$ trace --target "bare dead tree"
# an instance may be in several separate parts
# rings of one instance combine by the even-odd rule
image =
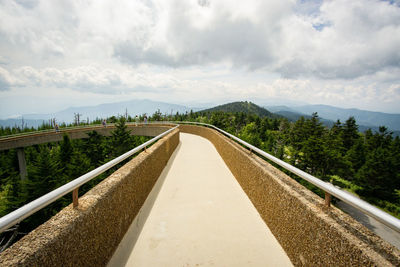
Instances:
[[[74,122],[77,127],[80,123],[80,117],[83,115],[81,114],[78,112],[79,113],[74,113]]]
[[[21,119],[21,129],[22,131],[25,127],[25,122],[23,116]]]

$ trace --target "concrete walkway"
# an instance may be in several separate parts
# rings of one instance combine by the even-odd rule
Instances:
[[[212,144],[207,140],[199,136],[180,133],[180,143],[160,177],[151,194],[109,263],[109,266],[292,266],[291,262],[254,207]]]

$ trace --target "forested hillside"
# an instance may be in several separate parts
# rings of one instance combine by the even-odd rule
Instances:
[[[251,102],[244,101],[242,102],[235,102],[222,105],[218,106],[208,109],[201,111],[204,112],[213,112],[218,111],[234,113],[242,112],[242,113],[258,115],[258,116],[263,117],[278,118],[282,116],[280,116],[270,112],[266,109],[258,106],[255,104]]]

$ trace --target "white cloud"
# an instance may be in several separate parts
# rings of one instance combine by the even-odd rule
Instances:
[[[217,63],[226,63],[235,65],[239,67],[258,68],[274,60],[274,52],[281,22],[290,14],[293,3],[289,1],[269,2],[261,1],[239,2],[234,5],[229,1],[210,1],[210,5],[204,6],[198,5],[196,1],[189,1],[181,2],[171,1],[160,6],[155,17],[156,31],[150,31],[145,41],[133,39],[129,39],[115,45],[115,55],[123,61],[133,64],[149,63],[176,67]]]
[[[119,70],[108,68],[93,64],[93,65],[80,66],[73,68],[60,69],[58,68],[48,68],[38,69],[31,66],[26,66],[15,69],[11,74],[4,69],[0,69],[0,76],[3,72],[9,88],[14,83],[22,84],[26,87],[59,88],[65,88],[77,91],[84,91],[102,94],[115,94],[124,92],[143,91],[167,91],[171,92],[176,89],[193,88],[196,82],[195,81],[178,78],[176,76],[164,73],[154,73],[145,68],[140,68],[134,69],[130,68]],[[18,81],[10,77],[18,77]]]
[[[400,66],[400,8],[397,1],[360,0],[348,1],[343,0],[329,1],[316,0],[304,1],[289,0],[275,1],[253,0],[234,2],[227,0],[193,0],[185,1],[167,0],[97,1],[93,0],[53,1],[38,0],[22,1],[0,1],[0,91],[0,101],[13,94],[35,90],[38,95],[50,91],[94,95],[101,99],[106,96],[120,95],[154,97],[160,100],[169,99],[173,102],[181,102],[197,100],[218,101],[249,99],[285,98],[308,102],[379,108],[394,107],[399,99]]]
[[[5,69],[1,67],[0,68],[0,91],[4,91],[9,90],[13,86],[17,86],[18,84],[18,83],[14,77]]]
[[[178,4],[172,1],[155,12],[160,16],[155,16],[155,29],[162,29],[157,32],[150,29],[144,40],[130,39],[115,44],[115,56],[122,61],[136,65],[146,63],[176,67],[226,62],[237,67],[253,68],[263,68],[270,71],[277,71],[287,77],[296,77],[304,75],[325,78],[353,78],[372,74],[390,68],[400,68],[400,55],[398,51],[400,44],[400,8],[385,2],[369,0],[350,1],[326,1],[319,8],[319,12],[308,16],[303,13],[295,13],[296,6],[293,1],[266,2],[262,1],[240,2],[239,6],[223,1],[212,1],[206,8],[193,1]]]
[[[50,64],[69,65],[65,61],[87,64],[91,61],[105,61],[116,60],[135,65],[150,64],[174,67],[205,66],[212,64],[222,64],[228,67],[255,69],[278,72],[285,77],[298,77],[305,76],[326,79],[344,78],[349,79],[377,73],[390,69],[400,69],[400,54],[398,50],[400,43],[400,7],[389,2],[373,0],[335,1],[296,1],[292,0],[274,1],[251,0],[238,2],[234,4],[230,1],[166,1],[162,0],[144,1],[121,1],[93,1],[38,1],[22,2],[4,1],[0,10],[0,34],[9,44],[5,47],[13,53],[18,51],[26,55],[22,60],[29,60],[28,55],[33,55],[35,61]],[[33,62],[21,62],[22,65],[31,65]]]

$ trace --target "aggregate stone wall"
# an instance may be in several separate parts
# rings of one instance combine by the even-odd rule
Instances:
[[[323,200],[268,163],[216,131],[206,127],[187,125],[180,125],[180,132],[196,134],[206,138],[212,142],[256,208],[295,266],[400,266],[400,254],[398,249],[387,243],[350,217],[334,207],[326,208]]]
[[[79,205],[76,210],[70,205],[9,248],[0,255],[0,266],[105,266],[108,262],[152,188],[179,142],[179,131],[176,129],[130,161],[79,199]]]

